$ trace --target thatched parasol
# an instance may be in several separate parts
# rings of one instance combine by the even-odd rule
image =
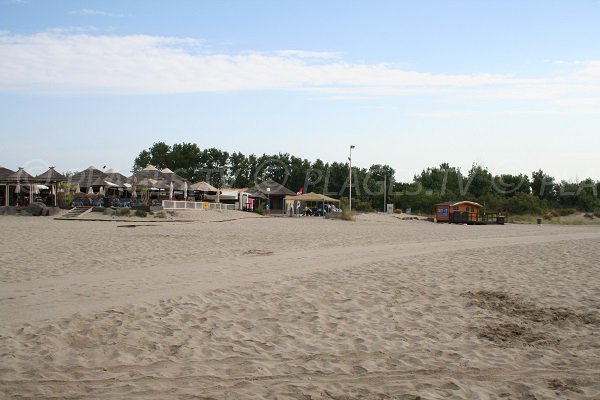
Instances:
[[[212,192],[217,193],[219,190],[213,186],[206,182],[202,181],[194,184],[189,187],[192,189],[201,192],[206,192],[204,193]]]

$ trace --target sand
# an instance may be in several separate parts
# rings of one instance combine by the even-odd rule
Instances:
[[[257,218],[241,212],[202,212],[184,219],[194,222],[161,222],[67,221],[30,217],[0,217],[0,398],[66,398],[365,399],[468,398],[493,399],[600,398],[600,228],[592,226],[462,226],[403,220],[387,215],[362,215],[354,222],[316,218]]]

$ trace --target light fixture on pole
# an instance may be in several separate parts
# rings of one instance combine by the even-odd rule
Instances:
[[[270,193],[271,189],[269,186],[267,189],[268,200],[267,203],[267,214],[270,214],[271,205],[270,204]]]
[[[349,161],[349,212],[353,211],[352,210],[352,151],[355,147],[354,145],[350,145],[350,154],[348,159]]]

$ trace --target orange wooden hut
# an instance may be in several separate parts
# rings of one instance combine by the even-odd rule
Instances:
[[[435,214],[437,222],[462,223],[478,223],[481,219],[481,215],[480,211],[482,207],[481,205],[475,202],[467,201],[452,201],[441,203],[435,205]]]

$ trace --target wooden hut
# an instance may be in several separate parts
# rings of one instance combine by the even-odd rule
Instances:
[[[296,194],[296,193],[271,179],[267,179],[248,190],[252,197],[262,199],[266,198],[270,207],[270,212],[275,213],[283,213],[285,205],[285,196],[291,196]]]
[[[9,185],[11,184],[7,178],[16,172],[6,168],[0,166],[0,206],[9,206],[10,202],[9,201],[11,197],[10,194]]]
[[[56,167],[51,167],[45,172],[35,177],[35,180],[39,183],[49,186],[50,190],[50,195],[52,199],[54,206],[58,205],[57,195],[58,191],[58,184],[61,182],[66,182],[67,178],[63,175],[54,169]]]
[[[94,182],[98,180],[99,178],[102,179],[106,178],[106,174],[93,166],[91,166],[86,169],[75,174],[70,178],[70,182],[74,184],[78,184],[80,186],[80,190],[85,193],[93,186]]]
[[[435,205],[435,215],[437,222],[460,223],[478,223],[481,219],[481,213],[480,213],[482,206],[477,203],[469,201],[452,201],[440,203]]]
[[[6,181],[8,189],[8,196],[9,200],[7,205],[25,206],[33,201],[33,193],[34,191],[32,186],[35,184],[35,179],[22,168],[19,169],[6,177]]]

